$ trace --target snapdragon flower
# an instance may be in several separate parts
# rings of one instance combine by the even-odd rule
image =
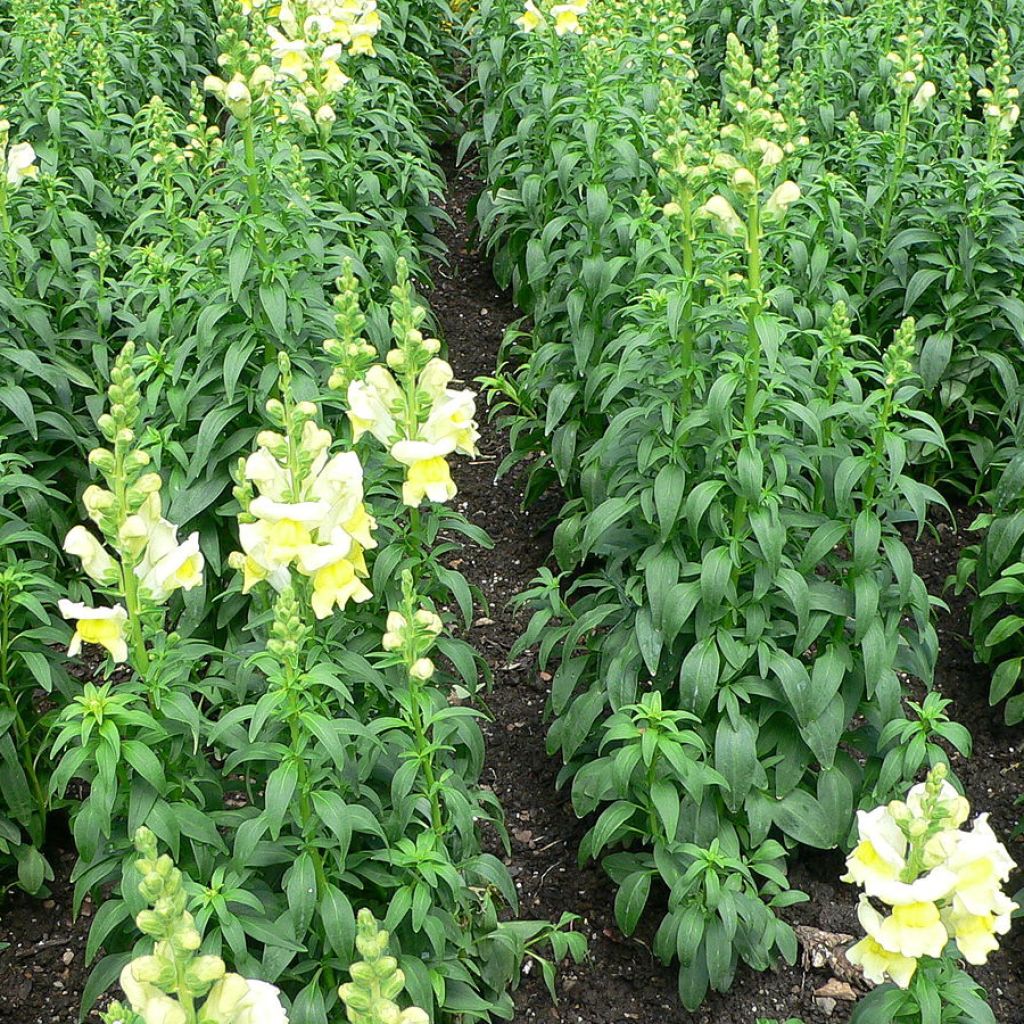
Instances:
[[[983,813],[969,831],[961,829],[970,812],[969,803],[947,782],[944,764],[931,770],[927,782],[912,788],[905,802],[896,801],[886,807],[858,813],[858,843],[847,860],[847,873],[842,879],[864,888],[857,914],[866,935],[846,953],[851,962],[861,966],[867,978],[879,984],[887,978],[906,989],[924,957],[941,958],[951,940],[969,963],[982,965],[998,946],[997,936],[1008,932],[1015,905],[1001,890],[1015,865]],[[870,901],[885,905],[890,912],[884,916]]]
[[[263,431],[257,436],[258,449],[241,462],[235,494],[243,507],[239,527],[240,551],[229,556],[229,565],[243,572],[242,593],[267,580],[279,594],[292,586],[292,570],[311,580],[310,604],[317,618],[326,618],[337,608],[369,599],[371,592],[363,581],[368,575],[364,552],[377,546],[372,534],[377,524],[363,502],[363,471],[358,456],[352,452],[329,453],[333,436],[315,423],[316,405],[308,402],[290,402],[290,366],[282,356],[284,403],[274,399],[267,403],[267,412],[285,432]]]
[[[125,625],[128,618],[126,609],[120,604],[110,607],[94,608],[84,604],[62,599],[57,604],[63,618],[76,621],[76,627],[68,649],[68,655],[73,658],[79,654],[84,643],[100,646],[109,652],[115,663],[124,663],[128,657],[128,647],[125,635]]]

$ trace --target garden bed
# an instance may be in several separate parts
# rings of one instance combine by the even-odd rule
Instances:
[[[486,700],[495,720],[487,726],[487,759],[483,781],[494,789],[504,806],[512,844],[510,868],[520,894],[522,917],[556,919],[566,910],[579,914],[591,951],[583,965],[564,967],[559,980],[560,1003],[553,1007],[538,974],[530,973],[516,995],[516,1024],[542,1020],[592,1024],[663,1020],[700,1024],[752,1024],[759,1017],[801,1016],[807,1023],[846,1019],[849,1005],[839,1000],[829,1015],[814,993],[832,977],[830,971],[800,965],[760,975],[743,968],[728,996],[713,995],[698,1012],[689,1015],[677,1003],[675,969],[660,967],[651,955],[649,927],[626,939],[615,927],[613,911],[614,887],[598,866],[576,867],[576,850],[588,824],[577,820],[566,795],[553,788],[559,762],[546,754],[543,714],[548,683],[528,655],[510,663],[510,651],[527,618],[506,608],[509,599],[524,589],[550,553],[549,523],[559,504],[552,498],[524,513],[520,508],[522,482],[514,474],[494,483],[495,469],[506,452],[506,440],[493,426],[483,426],[479,458],[461,468],[456,505],[495,540],[491,552],[467,544],[456,567],[487,596],[489,610],[478,609],[470,639],[487,658],[495,674],[494,690]],[[48,898],[40,902],[13,891],[5,898],[0,940],[11,945],[0,953],[0,1021],[12,1024],[73,1024],[88,971],[84,953],[92,906],[76,923],[70,918],[72,853],[56,850],[53,859],[60,875]],[[954,700],[953,717],[972,730],[974,757],[953,762],[976,809],[989,811],[998,834],[1009,836],[1020,816],[1014,802],[1024,783],[1019,734],[1001,725],[1001,710],[988,707],[988,673],[977,668],[963,642],[967,603],[953,599],[950,612],[937,617],[941,644],[936,688]],[[479,186],[470,174],[449,169],[450,266],[435,268],[436,287],[430,299],[448,345],[451,363],[464,382],[492,372],[505,326],[517,315],[510,301],[495,285],[485,260],[472,244],[465,208]],[[856,890],[839,882],[843,861],[838,853],[807,853],[792,863],[792,883],[812,896],[810,901],[787,912],[791,921],[832,932],[856,934]],[[1018,1020],[1024,1001],[1024,935],[1016,928],[989,964],[972,972],[987,989],[996,1017],[1007,1024]],[[915,561],[932,594],[941,594],[966,538],[940,522],[935,533],[913,544]],[[1020,862],[1024,846],[1012,842],[1010,852]],[[966,511],[957,515],[962,528],[971,518]]]

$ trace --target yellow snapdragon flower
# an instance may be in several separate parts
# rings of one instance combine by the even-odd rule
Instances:
[[[322,619],[330,615],[336,606],[342,611],[350,600],[356,603],[364,602],[372,596],[371,592],[359,578],[356,564],[353,559],[355,545],[342,530],[335,535],[335,542],[323,545],[310,545],[299,552],[297,563],[299,572],[312,578],[313,586],[312,607],[317,618]]]
[[[905,866],[906,838],[891,814],[888,807],[880,807],[870,811],[857,811],[858,843],[847,859],[847,873],[841,877],[842,881],[862,885],[870,889],[871,885],[879,881],[897,881]]]
[[[13,145],[9,148],[4,156],[3,161],[6,168],[6,179],[9,186],[17,188],[25,181],[37,177],[39,169],[35,162],[36,154],[32,145],[26,142]]]
[[[567,34],[582,34],[583,29],[579,19],[586,9],[586,5],[578,3],[557,4],[551,7],[551,14],[554,20],[554,30],[557,36],[563,36]]]
[[[113,607],[92,608],[84,604],[62,599],[57,604],[63,618],[76,621],[76,627],[67,652],[71,658],[79,654],[84,643],[101,646],[110,653],[115,663],[124,663],[128,657],[128,648],[124,630],[127,619],[126,609],[119,603]]]
[[[404,503],[412,507],[420,505],[424,499],[440,503],[451,500],[457,492],[445,457],[452,449],[446,445],[434,445],[425,441],[403,440],[394,445],[391,450],[392,457],[407,467],[402,493]]]
[[[918,958],[922,956],[940,957],[948,939],[948,935],[942,923],[938,907],[932,902],[918,902],[893,906],[892,914],[882,920],[873,936],[883,948],[910,958]]]
[[[1001,884],[1007,880],[1016,865],[996,836],[988,822],[988,814],[982,814],[977,818],[971,831],[956,833],[957,841],[949,844],[948,865],[955,877],[954,889],[956,898],[970,914],[988,915],[1002,893]]]
[[[545,18],[543,14],[532,0],[526,0],[524,7],[523,13],[519,18],[515,19],[515,23],[523,32],[528,33],[532,32],[545,23]]]
[[[353,429],[353,439],[357,441],[365,433],[370,433],[383,445],[390,446],[399,435],[397,423],[393,411],[404,402],[404,395],[390,371],[382,365],[376,364],[368,369],[363,379],[351,382],[347,391],[348,407],[348,416]]]
[[[175,543],[167,548],[155,548],[152,544],[148,547],[143,561],[135,570],[143,589],[154,602],[162,603],[177,589],[190,590],[202,583],[205,561],[200,549],[198,532],[192,532],[183,544]]]
[[[862,967],[865,977],[876,984],[882,984],[889,978],[901,988],[907,988],[917,968],[917,959],[888,949],[876,938],[883,922],[882,916],[871,906],[866,897],[861,897],[858,908],[858,918],[867,935],[845,953],[851,963]]]

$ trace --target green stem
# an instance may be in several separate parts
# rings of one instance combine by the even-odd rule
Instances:
[[[119,568],[126,611],[128,616],[129,634],[133,656],[133,667],[142,680],[146,682],[150,663],[142,626],[139,584],[134,565],[122,557]],[[120,520],[118,524],[119,532],[126,519],[127,501],[126,469],[124,463],[124,444],[119,440],[114,443],[115,464],[113,476],[115,483],[116,500]],[[154,707],[153,694],[147,693],[151,709]]]
[[[686,282],[687,293],[682,316],[681,349],[681,356],[684,373],[681,411],[684,416],[689,412],[692,399],[693,377],[693,360],[694,334],[692,324],[693,300],[695,286],[694,275],[694,253],[693,249],[694,235],[692,200],[689,188],[684,188],[681,203],[683,214],[683,235],[682,250],[684,277]]]
[[[901,179],[905,166],[909,135],[910,115],[910,97],[907,92],[901,91],[899,124],[896,157],[883,209],[883,216],[879,240],[879,252],[883,255],[888,244],[895,201],[899,193]]]
[[[9,190],[6,184],[1,184],[0,189],[0,229],[3,233],[5,250],[13,289],[18,295],[23,294],[23,285],[21,281],[18,266],[17,250],[15,244],[8,202],[9,198]]]

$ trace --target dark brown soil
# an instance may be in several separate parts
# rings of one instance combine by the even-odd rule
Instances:
[[[505,806],[514,851],[509,865],[519,891],[523,917],[555,919],[565,910],[578,914],[591,951],[583,965],[565,965],[559,979],[560,1004],[553,1006],[536,971],[527,974],[516,996],[516,1024],[544,1021],[577,1024],[667,1021],[677,1024],[754,1024],[760,1018],[800,1017],[808,1024],[847,1020],[849,1005],[839,1001],[830,1014],[815,998],[815,990],[830,980],[830,971],[795,967],[759,974],[742,969],[730,994],[712,997],[696,1014],[683,1012],[676,996],[676,970],[658,965],[650,951],[651,921],[631,940],[618,933],[612,912],[614,889],[597,866],[576,866],[576,849],[587,826],[577,821],[566,797],[554,789],[558,763],[546,755],[543,714],[547,686],[529,657],[510,664],[509,652],[527,617],[506,607],[510,599],[527,586],[549,553],[549,525],[559,506],[555,496],[526,513],[519,508],[523,482],[514,475],[495,484],[495,470],[507,451],[506,439],[491,426],[484,424],[480,458],[457,467],[458,506],[495,539],[493,551],[466,548],[460,569],[484,591],[490,608],[480,610],[471,638],[494,668],[495,688],[487,701],[495,719],[487,728],[487,779]],[[73,1024],[86,974],[84,947],[89,920],[70,921],[69,854],[55,854],[58,878],[46,903],[12,893],[0,907],[0,940],[12,945],[0,953],[0,1024]],[[976,811],[989,810],[998,833],[1008,837],[1020,816],[1014,804],[1024,781],[1019,751],[1024,735],[1001,725],[1000,711],[987,707],[987,674],[974,665],[962,635],[966,623],[965,600],[939,616],[941,651],[937,687],[956,702],[951,712],[974,733],[974,758],[955,763]],[[518,315],[507,296],[501,294],[470,238],[465,209],[478,186],[471,174],[449,168],[450,266],[435,268],[436,289],[430,297],[457,372],[465,382],[493,371],[503,330]],[[838,882],[841,857],[816,854],[792,865],[792,881],[812,898],[791,911],[792,922],[856,935],[855,890]],[[1024,930],[1017,928],[991,963],[973,973],[987,988],[997,1017],[1004,1024],[1024,1022]],[[939,594],[965,540],[945,525],[915,545],[915,559],[933,594]],[[1024,861],[1024,845],[1010,847],[1017,861]]]

